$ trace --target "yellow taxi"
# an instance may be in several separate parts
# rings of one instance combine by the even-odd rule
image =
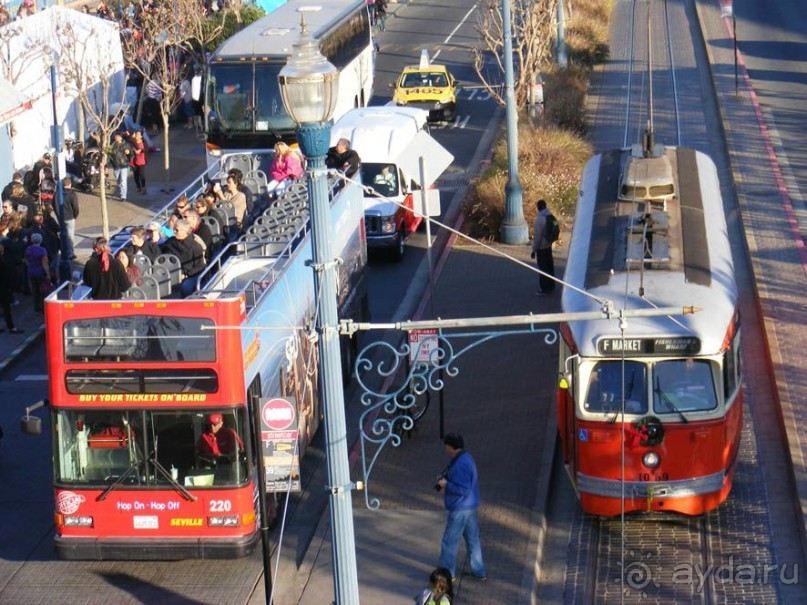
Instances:
[[[429,121],[453,121],[456,115],[456,106],[457,82],[445,66],[430,63],[428,53],[424,48],[422,52],[419,65],[405,67],[394,85],[393,103],[397,105],[424,109],[429,111]]]

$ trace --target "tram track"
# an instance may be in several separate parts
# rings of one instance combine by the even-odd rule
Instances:
[[[768,525],[764,487],[765,480],[758,466],[757,439],[765,439],[765,428],[759,436],[753,422],[754,395],[747,390],[742,440],[732,494],[724,505],[698,518],[674,514],[633,514],[607,518],[590,516],[577,509],[568,511],[574,499],[569,487],[562,503],[551,506],[550,524],[569,522],[568,548],[562,603],[684,603],[779,602],[781,586],[787,584],[787,562],[777,561]],[[623,138],[624,147],[640,142],[644,129],[652,125],[658,143],[681,146],[686,138],[703,147],[700,125],[696,128],[679,93],[693,90],[692,73],[685,73],[687,52],[671,42],[676,32],[674,19],[693,10],[691,0],[632,0],[629,20],[629,55],[623,62],[627,65]],[[553,485],[569,481],[558,465],[554,470]],[[767,566],[780,572],[779,584],[767,576]],[[747,583],[737,573],[738,563],[748,571]],[[663,41],[654,40],[650,33],[664,32]],[[712,101],[697,110],[709,113]],[[679,69],[684,77],[683,87],[678,81]]]

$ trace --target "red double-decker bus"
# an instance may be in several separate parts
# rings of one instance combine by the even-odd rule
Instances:
[[[296,194],[302,210],[294,233],[284,227],[285,241],[270,229],[264,246],[258,237],[234,243],[211,265],[198,292],[186,299],[127,299],[110,301],[82,298],[78,289],[66,285],[46,299],[45,314],[49,369],[57,554],[66,559],[161,559],[238,557],[251,553],[259,540],[258,467],[261,446],[252,425],[260,398],[280,397],[296,406],[296,451],[279,452],[280,460],[288,459],[288,466],[273,464],[266,469],[266,483],[292,487],[301,481],[293,458],[301,457],[319,423],[316,346],[308,336],[316,313],[312,269],[305,265],[311,254],[305,195]],[[366,308],[366,249],[362,225],[363,215],[362,194],[354,185],[340,189],[332,182],[332,218],[336,224],[334,248],[345,261],[339,268],[339,304],[341,317],[360,318]],[[205,441],[218,443],[217,453],[205,448]]]

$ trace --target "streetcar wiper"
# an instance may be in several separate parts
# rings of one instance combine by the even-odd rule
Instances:
[[[104,490],[96,499],[96,501],[104,501],[112,491],[121,485],[133,472],[137,471],[140,463],[138,462],[128,467],[124,473]]]
[[[155,468],[174,488],[177,491],[188,501],[196,501],[197,498],[189,492],[171,476],[171,475],[154,457],[148,461],[153,464]]]
[[[653,392],[658,395],[660,400],[666,405],[673,411],[679,415],[684,423],[688,423],[687,417],[677,408],[673,402],[666,393],[661,389],[660,384],[660,379],[656,376],[656,386]]]

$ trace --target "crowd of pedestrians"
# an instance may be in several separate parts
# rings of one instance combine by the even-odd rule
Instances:
[[[44,311],[43,299],[52,289],[57,279],[62,243],[62,236],[58,213],[54,209],[55,199],[53,194],[54,188],[50,154],[45,154],[26,175],[17,171],[2,192],[2,212],[0,216],[0,259],[0,301],[2,305],[6,327],[11,333],[19,333],[12,318],[12,307],[19,304],[22,296],[32,296],[34,309],[38,314]],[[75,258],[73,240],[75,229],[75,221],[79,214],[78,200],[71,188],[71,179],[67,176],[62,182],[64,190],[64,217],[66,233],[65,249],[69,259]]]

